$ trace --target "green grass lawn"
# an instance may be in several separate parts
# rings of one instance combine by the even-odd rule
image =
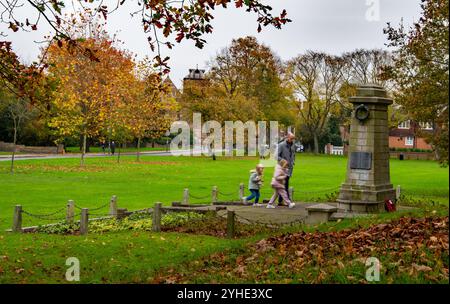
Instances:
[[[173,267],[178,264],[216,252],[237,248],[243,245],[250,240],[227,240],[207,236],[170,233],[120,232],[121,233],[92,234],[85,237],[36,234],[16,234],[0,235],[0,283],[67,283],[65,278],[66,266],[66,258],[75,257],[80,260],[80,283],[145,283],[152,280],[152,276],[155,270],[166,267]]]
[[[125,156],[119,165],[114,158],[87,158],[85,167],[81,168],[78,159],[20,160],[16,164],[16,171],[14,175],[9,174],[9,162],[0,162],[0,229],[5,229],[11,226],[13,206],[20,203],[25,210],[35,213],[49,213],[65,207],[67,200],[72,199],[79,206],[93,208],[107,203],[112,195],[118,195],[118,206],[130,210],[151,207],[155,202],[160,201],[167,205],[174,201],[182,201],[183,188],[189,188],[192,195],[196,197],[209,196],[212,186],[216,185],[223,194],[233,194],[232,197],[218,197],[222,199],[237,199],[239,183],[247,183],[249,171],[257,164],[258,159],[249,157],[231,158],[219,158],[215,162],[211,158],[183,157],[165,157],[143,156],[141,162],[137,163],[134,156]],[[318,156],[307,154],[299,154],[291,184],[295,189],[294,199],[298,201],[326,200],[326,195],[338,188],[345,178],[346,158],[342,157]],[[391,178],[394,186],[401,185],[403,193],[409,196],[448,203],[448,191],[449,173],[448,168],[441,168],[436,162],[411,160],[407,161],[391,160]],[[270,181],[274,168],[267,168],[265,172],[265,184],[262,190],[263,198],[271,196]],[[36,224],[25,216],[23,225]],[[206,200],[192,199],[192,203],[200,203]]]
[[[233,266],[236,259],[244,254],[251,255],[255,253],[253,248],[248,246],[268,236],[264,233],[241,239],[232,240],[202,235],[171,233],[158,233],[139,231],[124,231],[98,234],[92,233],[86,236],[62,235],[0,233],[0,283],[69,283],[65,280],[66,258],[75,257],[80,261],[80,283],[159,283],[158,276],[162,275],[169,276],[181,273],[192,282],[210,283],[215,282],[254,282],[221,273],[213,254],[224,254]],[[338,222],[332,222],[311,227],[304,226],[288,227],[271,234],[278,235],[288,232],[292,233],[300,231],[313,232],[331,232],[365,227],[397,219],[402,216],[420,217],[427,216],[448,216],[448,209],[441,206],[436,209],[405,211],[389,214],[380,214],[355,220],[345,220]],[[343,268],[335,268],[339,278],[329,277],[326,282],[359,283],[347,275],[363,278],[366,269],[360,264],[356,269],[351,260],[342,257]],[[279,274],[274,282],[279,283],[292,282],[292,276],[312,275],[306,282],[313,281],[318,275],[317,267],[309,267],[300,273],[291,271],[278,272],[272,265],[267,268]],[[426,278],[402,276],[392,272],[383,278],[381,283],[431,283]],[[437,273],[443,267],[448,267],[448,253],[447,260],[432,256],[429,260]],[[392,257],[388,254],[380,257],[384,261]],[[204,271],[205,263],[213,266]],[[395,266],[397,260],[393,259],[390,263]],[[210,269],[214,274],[206,275]],[[448,279],[440,282],[448,284]],[[422,258],[417,255],[415,259]]]
[[[81,262],[81,283],[124,282],[151,282],[156,272],[172,269],[203,258],[218,252],[229,252],[233,255],[245,249],[247,244],[252,243],[265,235],[257,235],[249,238],[229,240],[210,236],[174,233],[155,233],[139,231],[112,232],[101,234],[91,234],[87,236],[5,233],[4,229],[11,228],[13,206],[20,203],[26,211],[43,214],[62,209],[58,217],[64,217],[64,210],[67,200],[73,199],[78,206],[93,208],[107,203],[112,195],[118,195],[118,206],[131,210],[150,207],[158,201],[168,204],[182,199],[183,189],[187,187],[195,197],[208,196],[215,184],[222,193],[233,193],[233,199],[237,199],[239,183],[247,183],[249,171],[258,163],[258,159],[249,157],[231,158],[219,158],[215,161],[209,158],[167,157],[143,156],[141,162],[137,163],[134,156],[124,156],[119,164],[112,158],[87,158],[85,167],[79,167],[79,159],[45,159],[17,161],[15,175],[9,174],[9,162],[0,162],[0,283],[48,283],[65,282],[66,258],[76,256]],[[300,154],[291,184],[295,187],[295,201],[326,200],[325,195],[338,188],[345,178],[346,158]],[[400,184],[405,194],[418,199],[435,200],[448,205],[448,168],[441,168],[437,163],[428,161],[405,161],[391,160],[391,177],[394,185]],[[358,221],[344,221],[338,224],[330,224],[316,229],[342,229],[372,223],[373,219]],[[265,199],[271,194],[270,183],[273,167],[265,170],[265,183],[262,192]],[[24,215],[24,226],[47,223]],[[397,213],[393,215],[379,215],[375,218],[384,221],[403,215]],[[201,203],[205,200],[194,199],[192,203]],[[106,208],[97,212],[108,212]],[[447,208],[441,214],[448,214]],[[304,227],[294,229],[310,229]]]

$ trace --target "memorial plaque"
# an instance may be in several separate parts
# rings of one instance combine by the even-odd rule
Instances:
[[[371,170],[372,157],[372,153],[368,152],[352,152],[350,158],[350,168],[353,169]]]

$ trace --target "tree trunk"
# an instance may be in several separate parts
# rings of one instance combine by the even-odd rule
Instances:
[[[14,164],[16,148],[17,134],[17,126],[15,121],[14,123],[14,130],[13,145],[13,149],[11,159],[11,164],[10,173],[13,174],[14,174]]]
[[[315,132],[313,136],[314,138],[314,154],[319,154],[319,146],[318,137],[316,133]]]
[[[84,166],[84,161],[86,150],[87,135],[85,131],[83,134],[83,141],[82,150],[81,161],[80,165],[83,166]]]
[[[139,163],[140,159],[140,151],[141,139],[139,136],[137,144],[137,160]]]
[[[80,135],[78,143],[79,145],[79,151],[82,152],[83,150],[83,135]]]
[[[117,163],[120,163],[121,149],[122,144],[120,142],[118,145],[118,152]]]
[[[108,145],[107,146],[108,157],[109,156],[111,155],[111,132],[109,128],[108,132],[107,141]]]

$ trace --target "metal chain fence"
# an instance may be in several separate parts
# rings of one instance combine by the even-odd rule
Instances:
[[[63,211],[66,208],[62,208],[54,212],[46,214],[36,214],[29,212],[25,210],[22,210],[22,213],[34,218],[42,220],[55,221],[61,221],[66,219],[65,215],[63,218],[59,217],[55,217],[53,216]]]
[[[110,203],[108,202],[109,203],[105,203],[105,204],[95,208],[86,208],[90,210],[88,211],[96,211],[104,208],[108,206],[109,206]],[[74,203],[74,207],[78,209],[79,210],[86,209],[85,207],[81,207],[75,204]]]

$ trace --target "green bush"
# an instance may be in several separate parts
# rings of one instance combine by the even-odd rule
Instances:
[[[77,231],[79,231],[80,227],[79,223],[69,224],[65,222],[60,222],[50,226],[38,226],[36,232],[42,233],[53,234],[73,234]]]
[[[152,219],[151,214],[143,213],[137,213],[125,218],[118,220],[114,218],[101,220],[90,221],[88,229],[90,233],[97,233],[114,232],[135,230],[138,231],[152,231]],[[190,212],[186,212],[184,213],[172,213],[164,214],[161,220],[161,225],[173,227],[180,226],[190,221],[204,219],[207,215]],[[36,232],[52,234],[73,234],[79,231],[80,225],[77,223],[70,225],[64,222],[63,222],[50,226],[39,226]]]
[[[155,144],[156,143],[160,145],[166,145],[167,141],[169,143],[171,142],[171,138],[169,137],[162,137],[160,138],[155,140]]]

